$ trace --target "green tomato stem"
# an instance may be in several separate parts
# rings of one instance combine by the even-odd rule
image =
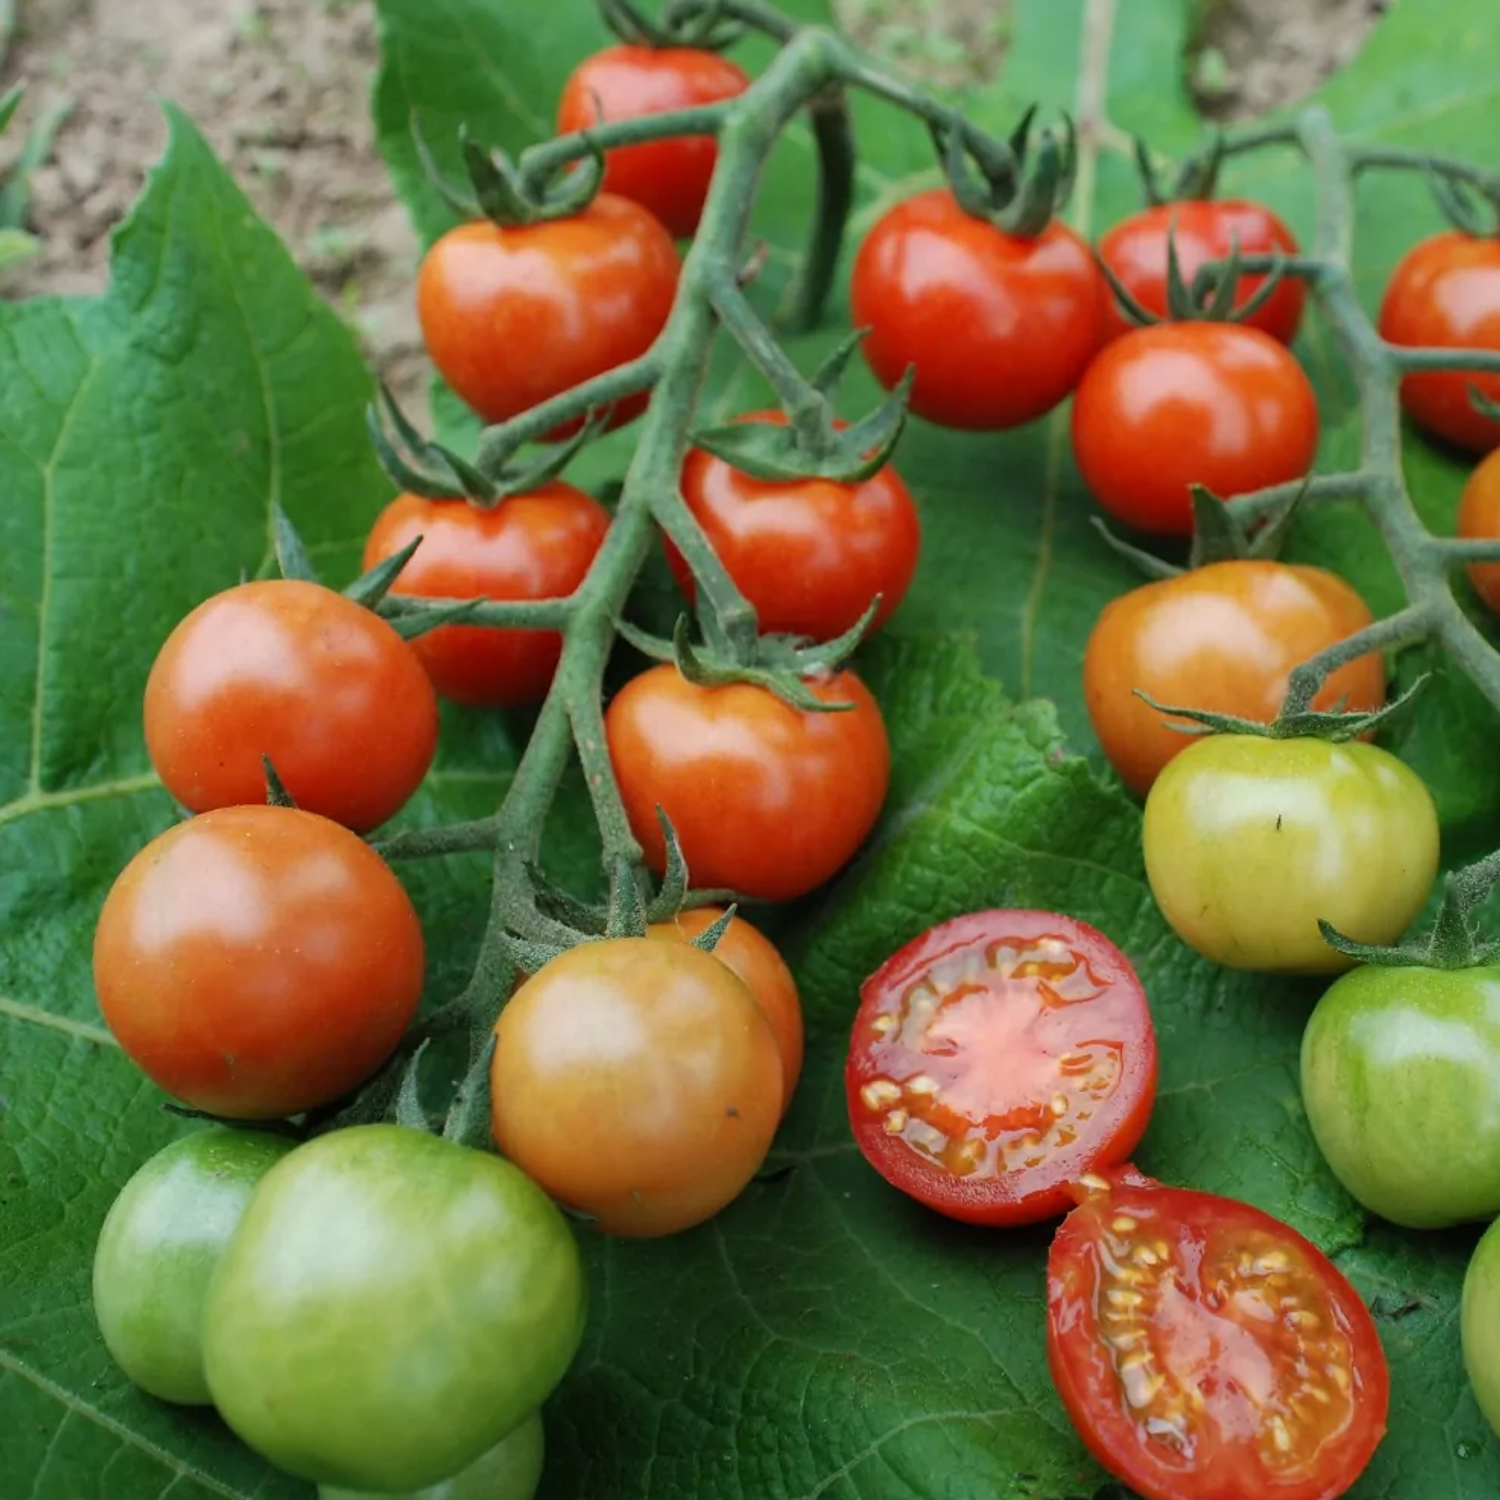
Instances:
[[[589,157],[598,151],[684,136],[717,135],[730,101],[726,99],[692,107],[597,123],[530,147],[521,154],[518,165],[523,176],[536,180],[550,176],[574,161]]]
[[[1421,607],[1409,606],[1395,614],[1376,621],[1328,647],[1294,669],[1290,676],[1283,714],[1307,713],[1318,690],[1329,675],[1351,662],[1377,650],[1393,649],[1423,639],[1431,633],[1433,626],[1429,611]]]
[[[1464,161],[1408,149],[1379,147],[1366,148],[1350,148],[1348,155],[1352,171],[1357,173],[1372,168],[1418,171],[1427,174],[1435,173],[1441,176],[1462,181],[1488,197],[1500,197],[1500,175]]]
[[[819,324],[837,269],[854,196],[856,158],[849,107],[844,91],[827,90],[813,99],[809,111],[819,162],[818,188],[810,240],[782,324],[789,332],[808,332]]]

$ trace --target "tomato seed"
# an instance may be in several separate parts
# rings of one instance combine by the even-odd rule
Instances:
[[[867,1108],[874,1112],[880,1111],[897,1102],[901,1096],[901,1088],[889,1079],[877,1079],[863,1086],[859,1095]]]
[[[889,1111],[886,1117],[884,1128],[888,1134],[900,1134],[907,1126],[909,1117],[906,1111],[898,1109]]]
[[[936,1096],[939,1091],[939,1084],[931,1075],[920,1074],[906,1082],[906,1091],[919,1096],[926,1095]]]

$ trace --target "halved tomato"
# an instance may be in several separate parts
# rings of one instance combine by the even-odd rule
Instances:
[[[1059,1228],[1048,1258],[1048,1353],[1053,1379],[1074,1426],[1100,1463],[1146,1500],[1241,1500],[1270,1495],[1277,1500],[1330,1500],[1343,1494],[1366,1467],[1385,1431],[1390,1377],[1373,1319],[1354,1288],[1318,1248],[1284,1223],[1245,1203],[1206,1193],[1165,1187],[1128,1166],[1079,1183],[1082,1201]]]
[[[1144,1133],[1155,1096],[1157,1057],[1154,1029],[1142,985],[1123,954],[1102,933],[1070,917],[1039,911],[999,910],[964,915],[934,927],[900,950],[863,983],[846,1066],[847,1103],[856,1139],[865,1157],[889,1183],[942,1214],[976,1224],[1024,1224],[1060,1215],[1075,1201],[1067,1186],[1081,1175],[1126,1160]]]

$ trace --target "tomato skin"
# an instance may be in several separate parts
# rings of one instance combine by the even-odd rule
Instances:
[[[338,824],[304,811],[256,805],[219,809],[178,824],[147,845],[127,865],[106,897],[94,937],[93,968],[100,1009],[123,1050],[162,1089],[196,1109],[236,1120],[290,1116],[337,1098],[367,1078],[394,1050],[415,1012],[423,984],[425,952],[420,922],[400,882],[370,846]]]
[[[938,189],[911,197],[882,215],[859,247],[853,269],[851,303],[854,325],[872,329],[860,348],[882,386],[894,389],[912,363],[917,369],[909,409],[937,425],[967,430],[1002,430],[1028,423],[1053,409],[1071,392],[1102,341],[1108,291],[1087,244],[1058,220],[1033,239],[1015,237],[964,212],[949,190]]]
[[[208,1283],[258,1183],[271,1166],[292,1150],[294,1142],[286,1136],[212,1126],[175,1141],[145,1162],[124,1186],[105,1217],[96,1247],[92,1276],[94,1310],[105,1345],[128,1377],[152,1396],[178,1404],[207,1405],[211,1400],[203,1370],[201,1324]]]
[[[801,1072],[805,1045],[803,1016],[796,981],[773,943],[756,927],[737,913],[716,944],[712,955],[730,969],[747,986],[774,1034],[783,1069],[783,1115],[789,1107]],[[710,906],[685,910],[669,920],[649,925],[646,937],[689,944],[723,914],[724,908]]]
[[[1470,539],[1500,538],[1500,455],[1491,454],[1479,462],[1470,475],[1461,494],[1456,520],[1456,535]],[[1467,570],[1470,581],[1482,600],[1493,613],[1500,615],[1500,564],[1471,564]]]
[[[489,511],[460,500],[431,500],[409,494],[400,495],[379,515],[366,543],[362,566],[367,570],[421,537],[419,548],[401,572],[391,592],[453,599],[539,600],[566,597],[583,581],[610,525],[610,513],[587,493],[555,480],[534,491],[509,497]],[[453,701],[474,706],[508,708],[540,703],[550,686],[562,649],[561,632],[446,625],[417,637],[410,643],[438,693]]]
[[[1500,1220],[1481,1236],[1466,1271],[1461,1302],[1461,1336],[1464,1364],[1477,1404],[1492,1429],[1500,1436]]]
[[[1500,351],[1500,241],[1449,231],[1431,236],[1414,246],[1393,270],[1379,311],[1378,330],[1387,341],[1403,346],[1477,348]],[[1500,401],[1500,375],[1469,372],[1426,372],[1406,375],[1401,382],[1401,402],[1412,419],[1434,435],[1473,453],[1486,453],[1500,444],[1500,424],[1477,413],[1467,396],[1471,383],[1492,401]]]
[[[890,754],[884,723],[874,697],[850,670],[806,683],[824,702],[850,702],[853,709],[811,714],[791,707],[760,686],[740,683],[706,689],[687,682],[672,664],[661,664],[632,679],[612,700],[604,717],[609,747],[629,821],[652,869],[665,869],[665,840],[655,811],[660,804],[673,824],[696,887],[730,889],[749,897],[777,901],[793,900],[828,880],[853,856],[877,820],[889,784]]]
[[[712,103],[742,94],[751,80],[735,63],[713,51],[683,47],[657,48],[626,44],[607,48],[580,62],[566,81],[556,117],[559,135],[586,129],[604,120],[621,120]],[[696,231],[717,159],[717,143],[712,135],[682,137],[615,148],[605,153],[604,191],[633,200],[650,211],[676,239],[688,238]]]
[[[1356,591],[1340,577],[1320,568],[1255,559],[1221,561],[1171,578],[1147,583],[1106,604],[1086,644],[1083,669],[1084,696],[1093,728],[1108,758],[1135,795],[1144,797],[1165,765],[1193,742],[1134,692],[1139,689],[1161,704],[1223,713],[1267,723],[1275,719],[1284,701],[1290,674],[1300,663],[1372,622],[1371,612]],[[1373,711],[1385,703],[1385,670],[1381,653],[1375,651],[1331,673],[1313,700],[1314,709],[1331,709],[1342,697],[1350,710]]]
[[[676,293],[680,262],[671,236],[645,209],[625,198],[602,193],[575,217],[507,228],[485,220],[457,226],[436,241],[423,260],[417,277],[417,311],[428,353],[447,384],[488,423],[499,423],[646,352],[665,325]],[[644,412],[648,397],[643,393],[617,402],[610,424],[617,427]],[[582,419],[554,427],[545,437],[554,441],[581,428]]]
[[[1169,233],[1174,241],[1184,282],[1190,287],[1196,272],[1205,263],[1227,259],[1236,240],[1242,255],[1298,254],[1298,244],[1288,225],[1268,207],[1246,199],[1181,200],[1147,207],[1116,224],[1099,240],[1099,256],[1141,305],[1160,319],[1168,317],[1167,278]],[[1288,346],[1295,340],[1307,294],[1302,279],[1286,275],[1267,301],[1244,321]],[[1137,326],[1118,311],[1111,295],[1107,305],[1107,337],[1119,337]],[[1240,309],[1265,282],[1266,276],[1245,274],[1237,284],[1234,308]]]
[[[1319,411],[1312,385],[1293,355],[1279,342],[1257,329],[1218,322],[1162,323],[1133,330],[1108,344],[1079,382],[1072,410],[1072,448],[1081,476],[1106,511],[1145,533],[1188,536],[1192,530],[1191,482],[1203,485],[1223,499],[1303,477],[1312,466],[1319,442]]]
[[[884,624],[904,598],[916,569],[920,547],[920,524],[910,492],[889,463],[870,479],[854,485],[819,479],[770,483],[754,480],[708,452],[690,448],[682,471],[682,493],[727,571],[757,612],[761,633],[787,633],[828,642],[855,626],[878,593],[882,599],[871,629]],[[691,601],[695,598],[694,579],[684,559],[668,539],[665,550],[676,581]],[[749,413],[737,420],[785,425],[786,415],[781,411]]]
[[[279,579],[248,582],[215,595],[195,608],[173,629],[153,663],[145,692],[144,729],[151,762],[171,795],[192,812],[266,801],[266,779],[261,757],[267,755],[296,804],[364,833],[382,824],[404,805],[423,779],[435,753],[438,723],[435,693],[407,643],[373,612],[318,584]]]
[[[1215,734],[1194,741],[1163,770],[1146,799],[1143,836],[1147,878],[1163,914],[1182,940],[1206,957],[1228,968],[1287,973],[1337,973],[1355,962],[1324,943],[1317,922],[1325,919],[1346,936],[1367,944],[1391,944],[1420,912],[1437,873],[1439,832],[1433,799],[1422,781],[1398,758],[1369,743],[1335,744],[1316,738],[1275,740],[1249,735]]]
[[[938,1212],[968,1223],[1000,1226],[1038,1222],[1065,1212],[1074,1201],[1068,1185],[1080,1175],[1126,1160],[1145,1132],[1155,1095],[1158,1049],[1144,991],[1125,956],[1101,932],[1073,918],[1042,911],[997,910],[964,915],[939,924],[904,946],[863,983],[845,1070],[847,1107],[859,1150],[888,1183]],[[972,1168],[965,1173],[921,1148],[941,1121],[952,1149],[955,1125],[964,1132],[956,1154],[971,1153]],[[1060,1057],[1089,1058],[1114,1064],[1069,1074]],[[1007,1160],[1031,1148],[1039,1153],[1034,1166]],[[1028,969],[1049,971],[1018,995]],[[1046,1106],[1060,1098],[1067,1105],[1060,1120]],[[999,1165],[984,1160],[986,1146],[998,1146]],[[938,1008],[924,1012],[923,998],[936,992]]]
[[[560,1210],[515,1165],[398,1125],[369,1125],[331,1132],[300,1147],[263,1178],[212,1280],[203,1324],[205,1367],[216,1406],[237,1434],[276,1466],[310,1481],[353,1488],[416,1489],[447,1479],[479,1458],[533,1413],[558,1384],[580,1345],[587,1293],[577,1244]]]
[[[319,1486],[318,1500],[532,1500],[541,1481],[544,1459],[544,1430],[540,1413],[533,1413],[492,1449],[450,1479],[395,1497],[388,1492],[360,1491],[325,1485]]]
[[[491,1071],[493,1136],[501,1151],[559,1201],[596,1217],[602,1231],[630,1238],[669,1235],[709,1219],[736,1197],[763,1163],[782,1111],[783,1073],[776,1038],[749,989],[726,964],[690,946],[646,937],[588,941],[548,963],[516,991],[499,1016]]]

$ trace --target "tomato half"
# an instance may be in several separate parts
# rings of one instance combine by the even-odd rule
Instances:
[[[750,478],[717,457],[697,448],[689,450],[682,470],[682,494],[731,578],[756,610],[762,634],[785,633],[827,642],[855,626],[878,593],[881,602],[873,625],[883,625],[904,598],[917,566],[921,525],[910,493],[891,464],[858,485],[813,478],[794,482],[763,482]],[[674,576],[691,601],[695,596],[694,581],[685,560],[668,539],[665,547]],[[740,421],[785,424],[784,412],[747,413]]]
[[[665,869],[665,842],[656,811],[661,806],[673,824],[694,883],[699,889],[723,888],[764,900],[792,900],[828,880],[853,856],[878,819],[889,782],[891,751],[875,698],[850,670],[806,682],[822,701],[852,703],[852,709],[810,713],[790,706],[759,685],[695,686],[669,664],[655,666],[626,684],[609,705],[605,718],[609,749],[630,824],[652,869]]]
[[[1500,453],[1489,455],[1478,463],[1470,475],[1461,494],[1456,520],[1457,536],[1472,539],[1500,539]],[[1467,570],[1470,581],[1478,594],[1493,613],[1500,615],[1500,564],[1472,564]]]
[[[847,1104],[857,1143],[867,1160],[892,1185],[942,1214],[972,1223],[1008,1226],[1056,1217],[1073,1203],[1067,1185],[1080,1175],[1127,1159],[1146,1129],[1155,1095],[1158,1050],[1146,996],[1128,960],[1101,932],[1072,918],[1042,911],[996,910],[962,916],[933,927],[897,952],[863,983],[845,1070]]]
[[[427,351],[445,382],[488,423],[499,423],[646,352],[665,324],[674,302],[681,263],[674,242],[654,216],[629,199],[602,193],[576,216],[508,228],[484,220],[454,227],[434,243],[421,264],[417,280],[417,311]],[[644,411],[648,398],[643,392],[616,404],[610,425],[619,426]],[[546,437],[556,440],[577,430],[582,420],[554,428]]]
[[[707,104],[739,95],[750,85],[748,75],[733,62],[713,51],[683,47],[657,48],[626,44],[607,48],[581,61],[566,81],[556,117],[559,135],[586,129],[602,121],[616,121]],[[635,201],[653,213],[674,237],[687,238],[696,230],[717,158],[717,145],[713,135],[675,137],[606,151],[603,190]]]
[[[1378,330],[1387,341],[1404,346],[1476,348],[1500,351],[1500,240],[1447,231],[1427,238],[1411,249],[1391,274],[1379,312]],[[1437,436],[1472,452],[1486,452],[1500,444],[1500,424],[1477,413],[1469,399],[1469,387],[1475,386],[1492,401],[1500,401],[1500,375],[1465,372],[1424,372],[1403,377],[1400,399],[1412,419]]]
[[[1100,614],[1085,648],[1082,685],[1091,723],[1108,758],[1133,792],[1143,797],[1165,765],[1193,742],[1134,692],[1138,688],[1159,703],[1271,722],[1282,708],[1291,672],[1302,662],[1372,622],[1371,612],[1352,586],[1328,570],[1258,559],[1224,561],[1138,587],[1110,602]],[[1330,674],[1312,702],[1316,709],[1332,709],[1342,698],[1350,710],[1373,711],[1386,701],[1383,655],[1373,651]]]
[[[1336,1500],[1364,1470],[1385,1432],[1389,1401],[1389,1370],[1372,1317],[1356,1291],[1320,1249],[1288,1226],[1246,1203],[1205,1193],[1164,1187],[1128,1167],[1087,1182],[1088,1195],[1063,1223],[1049,1251],[1047,1349],[1054,1381],[1072,1422],[1099,1462],[1146,1500],[1245,1500],[1254,1495],[1286,1500]]]
[[[1481,1237],[1468,1265],[1463,1286],[1461,1313],[1461,1340],[1464,1364],[1477,1404],[1493,1430],[1500,1436],[1500,1221],[1496,1221]]]
[[[556,480],[532,492],[514,495],[488,511],[461,500],[430,500],[406,493],[395,498],[378,517],[364,549],[363,567],[367,569],[421,538],[416,552],[402,570],[391,592],[452,599],[540,600],[567,597],[583,581],[609,527],[609,512],[588,494]],[[457,702],[484,707],[517,707],[541,702],[550,686],[562,650],[561,632],[449,625],[417,637],[410,643],[440,695]]]
[[[854,263],[851,300],[854,325],[871,329],[861,348],[874,374],[888,390],[897,385],[912,364],[917,368],[909,409],[929,421],[949,428],[991,430],[1014,428],[1049,412],[1071,392],[1102,341],[1108,289],[1086,243],[1058,220],[1033,239],[1017,237],[965,212],[948,189],[937,189],[905,200],[881,216],[860,246]]]
[[[1112,341],[1089,367],[1078,386],[1072,410],[1072,449],[1081,475],[1102,506],[1120,520],[1145,532],[1185,536],[1192,532],[1191,483],[1204,485],[1222,500],[1301,477],[1311,468],[1319,442],[1319,410],[1311,383],[1291,352],[1259,329],[1209,322],[1182,322],[1141,327]]]
[[[247,583],[219,593],[198,606],[174,628],[153,663],[144,698],[144,726],[148,753],[167,790],[191,812],[266,801],[265,754],[297,805],[364,833],[384,822],[404,805],[425,776],[435,752],[438,724],[435,694],[409,644],[372,611],[319,584],[281,579]]]

